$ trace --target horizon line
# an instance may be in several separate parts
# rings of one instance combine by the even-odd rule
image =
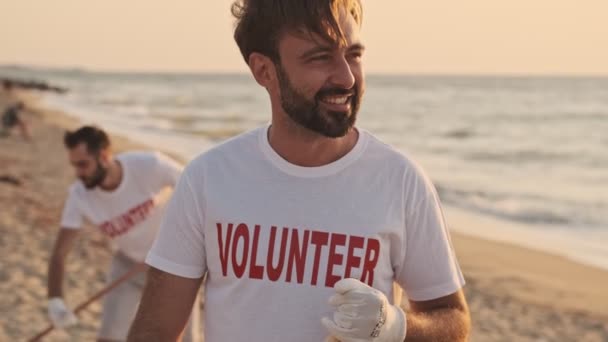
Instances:
[[[34,71],[67,72],[101,74],[123,74],[146,75],[214,75],[241,76],[250,75],[248,71],[224,70],[166,70],[168,69],[144,70],[112,69],[84,67],[80,66],[54,66],[34,65],[11,63],[0,63],[0,69],[12,69]],[[493,77],[516,78],[534,77],[543,78],[608,78],[608,72],[592,73],[583,73],[558,71],[553,72],[476,72],[434,71],[412,72],[400,71],[396,72],[382,71],[375,71],[373,72],[366,72],[367,76],[398,77],[402,77],[406,76],[413,77]]]

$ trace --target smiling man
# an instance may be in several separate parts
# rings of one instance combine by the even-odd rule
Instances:
[[[235,3],[232,9],[237,20],[235,39],[256,81],[268,91],[272,112],[271,123],[232,139],[199,156],[187,166],[170,203],[159,235],[146,260],[151,267],[148,284],[129,341],[173,341],[178,339],[205,273],[205,340],[209,342],[228,341],[320,341],[327,339],[342,341],[463,341],[469,334],[469,314],[462,290],[464,280],[456,261],[435,189],[418,164],[355,125],[365,86],[362,58],[365,50],[359,34],[362,20],[361,4],[356,0],[246,0]],[[406,290],[411,308],[405,313],[395,301],[394,281]]]

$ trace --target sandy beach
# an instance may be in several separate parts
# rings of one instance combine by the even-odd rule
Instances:
[[[493,242],[459,234],[452,234],[453,242],[467,282],[466,292],[473,319],[472,341],[608,341],[608,271],[579,264],[561,257],[506,244]],[[46,268],[68,186],[73,180],[72,170],[67,163],[62,143],[64,129],[78,126],[77,122],[60,113],[40,108],[25,115],[32,128],[33,142],[25,142],[16,134],[0,139],[0,176],[12,176],[21,183],[0,182],[0,312],[0,341],[24,341],[46,327]],[[104,273],[110,254],[106,238],[91,229],[87,229],[69,258],[65,288],[68,304],[75,306],[103,286]],[[48,341],[92,341],[95,337],[101,305],[97,302],[81,313],[79,325],[66,331],[54,332],[48,335]],[[143,147],[115,135],[112,142],[117,151]],[[7,98],[0,96],[0,110],[6,106]],[[30,98],[29,106],[36,107],[35,102]]]

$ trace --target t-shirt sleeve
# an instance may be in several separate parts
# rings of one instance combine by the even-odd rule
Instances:
[[[82,226],[84,218],[80,208],[77,194],[71,189],[65,202],[62,214],[61,221],[61,227],[69,229],[80,229]]]
[[[440,201],[433,185],[420,169],[416,169],[416,171],[406,176],[404,181],[405,219],[404,258],[396,271],[396,280],[404,289],[410,299],[420,301],[435,299],[457,292],[465,283],[464,279],[456,259],[442,211]]]
[[[166,186],[175,187],[181,174],[183,170],[183,166],[174,160],[167,156],[161,153],[157,153],[157,166],[157,176],[162,186]]]
[[[206,271],[206,254],[204,245],[203,222],[202,208],[192,189],[189,179],[185,173],[180,178],[166,210],[160,230],[153,245],[146,258],[146,263],[165,272],[188,278],[201,278]]]

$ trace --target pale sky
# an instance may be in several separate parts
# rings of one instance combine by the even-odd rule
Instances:
[[[579,74],[608,75],[608,0],[363,0],[364,8],[363,32],[367,49],[365,60],[366,70],[371,73],[542,74]],[[229,10],[230,0],[109,0],[95,1],[73,0],[0,0],[0,64],[16,64],[59,67],[80,67],[99,70],[150,71],[246,72],[246,67],[232,38],[232,20]]]

